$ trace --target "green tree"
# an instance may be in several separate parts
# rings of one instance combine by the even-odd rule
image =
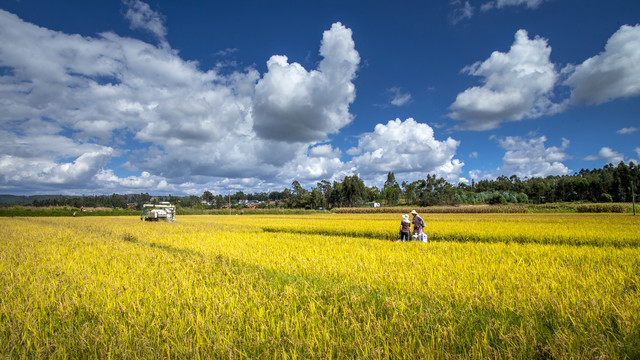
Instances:
[[[410,205],[416,204],[418,188],[417,190],[417,184],[416,182],[408,183],[405,181],[402,182],[402,187],[406,203]]]
[[[324,198],[324,207],[328,208],[332,208],[333,207],[332,200],[332,193],[333,189],[331,183],[325,180],[321,180],[323,181],[317,183],[317,187],[318,189],[321,193]]]
[[[396,205],[399,201],[402,191],[396,180],[393,172],[388,172],[387,179],[384,184],[383,188],[382,193],[387,205],[391,206]]]
[[[347,205],[351,207],[361,205],[363,201],[366,194],[366,187],[361,179],[356,175],[351,176],[347,176],[343,179],[342,186],[342,193],[345,201]]]
[[[290,200],[290,208],[307,208],[311,206],[311,197],[309,191],[303,188],[300,183],[295,179],[292,184],[292,188]]]
[[[310,198],[311,208],[313,209],[317,209],[321,207],[326,207],[326,202],[325,198],[322,193],[318,188],[312,188],[312,190],[310,194]]]
[[[214,200],[215,198],[213,194],[209,191],[207,190],[206,192],[205,190],[201,198],[205,201],[211,204]]]
[[[226,198],[219,194],[214,197],[214,202],[213,200],[214,206],[218,209],[220,209],[226,205],[228,205],[228,199],[224,199]]]
[[[342,181],[340,182],[334,181],[333,184],[330,199],[331,197],[331,201],[332,207],[342,207],[344,204],[345,200]]]
[[[122,208],[126,210],[127,206],[126,196],[113,193],[111,197],[110,202],[110,206],[115,208],[116,207]]]

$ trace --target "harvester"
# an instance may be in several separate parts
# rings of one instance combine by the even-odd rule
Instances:
[[[143,204],[143,212],[141,216],[141,221],[158,221],[175,222],[175,206],[170,204],[169,202],[161,202],[158,204]]]

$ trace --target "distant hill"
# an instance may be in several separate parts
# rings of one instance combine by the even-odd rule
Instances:
[[[0,205],[31,205],[34,200],[39,200],[54,199],[59,197],[62,195],[40,195],[24,196],[8,195],[4,195],[0,194]]]

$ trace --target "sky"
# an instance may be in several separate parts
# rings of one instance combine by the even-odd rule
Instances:
[[[636,0],[597,1],[593,0],[292,1],[100,0],[90,1],[0,0],[0,193],[20,195],[47,194],[82,195],[149,193],[153,195],[200,195],[206,190],[216,194],[282,191],[296,180],[308,190],[322,180],[335,181],[356,174],[369,186],[381,187],[391,171],[399,182],[412,182],[433,174],[455,184],[514,175],[524,178],[566,174],[640,159],[640,3]]]

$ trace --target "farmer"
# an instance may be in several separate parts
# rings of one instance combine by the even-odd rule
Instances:
[[[421,218],[415,210],[412,210],[411,213],[413,217],[412,221],[413,225],[413,235],[415,235],[417,239],[418,238],[420,237],[420,234],[423,234],[423,229],[425,226],[424,220]]]
[[[410,215],[406,214],[402,216],[403,220],[401,221],[400,230],[400,236],[399,241],[408,241],[409,239],[409,235],[411,228],[411,224],[409,220],[409,216]]]

